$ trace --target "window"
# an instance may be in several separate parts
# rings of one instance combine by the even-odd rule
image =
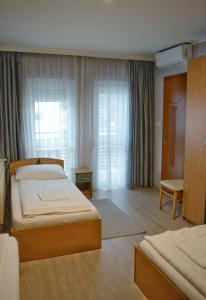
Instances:
[[[87,167],[93,170],[93,188],[108,189],[113,189],[126,187],[128,146],[128,130],[129,120],[128,116],[129,94],[128,62],[124,60],[118,60],[52,55],[30,55],[24,54],[22,58],[22,121],[24,132],[26,152],[26,157],[52,157],[64,159],[66,172],[71,175],[70,168],[77,167]]]
[[[122,81],[97,81],[95,85],[95,101],[97,101],[95,113],[96,117],[96,146],[97,168],[97,187],[101,189],[109,189],[122,188],[126,186],[127,161],[128,149],[128,107],[129,103],[128,82]]]
[[[32,146],[31,146],[29,155],[40,157],[50,157],[63,159],[65,163],[65,169],[69,175],[70,168],[74,166],[75,162],[75,140],[76,134],[75,121],[74,88],[74,82],[69,80],[53,79],[29,79],[26,86],[31,89],[29,94],[31,98],[30,112],[31,120],[30,122],[31,126],[30,130],[32,137]]]

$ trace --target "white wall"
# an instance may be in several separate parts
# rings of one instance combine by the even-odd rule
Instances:
[[[177,74],[182,73],[187,71],[187,66],[185,65],[180,65],[176,66],[170,67],[164,70],[161,70],[155,67],[155,113],[154,118],[155,122],[154,127],[155,125],[154,132],[155,137],[154,152],[154,184],[155,186],[159,186],[160,179],[161,173],[161,166],[162,144],[162,136],[163,114],[163,81],[164,77]],[[206,42],[199,44],[193,46],[193,56],[195,57],[199,56],[204,55],[206,54]]]

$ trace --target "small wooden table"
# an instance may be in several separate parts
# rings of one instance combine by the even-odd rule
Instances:
[[[72,175],[72,180],[74,184],[78,187],[85,196],[89,199],[92,197],[92,172],[90,169],[82,167],[83,168],[75,168],[71,169]]]
[[[161,180],[160,183],[160,211],[162,208],[162,195],[164,194],[169,197],[173,199],[173,205],[172,214],[172,218],[175,219],[176,217],[176,207],[177,201],[182,201],[183,195],[183,183],[184,183],[182,179],[177,179],[175,180]]]

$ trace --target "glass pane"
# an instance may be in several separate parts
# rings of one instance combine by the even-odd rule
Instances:
[[[128,86],[127,82],[117,82],[111,81],[107,82],[98,82],[97,87],[98,109],[98,144],[97,155],[98,159],[97,176],[97,183],[98,187],[104,189],[125,187],[126,183],[126,174],[128,139],[128,92]]]
[[[69,175],[70,168],[74,166],[75,156],[75,123],[74,86],[74,82],[66,80],[42,79],[35,79],[29,82],[32,87],[33,111],[33,120],[34,124],[32,125],[33,131],[33,154],[40,157],[50,157],[63,159],[65,163],[65,169]]]

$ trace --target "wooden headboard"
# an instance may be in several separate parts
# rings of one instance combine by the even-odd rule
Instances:
[[[9,175],[11,176],[16,174],[16,170],[19,166],[20,167],[28,165],[43,164],[57,164],[63,167],[64,169],[64,160],[49,158],[30,158],[28,159],[20,160],[11,162],[9,165]]]

